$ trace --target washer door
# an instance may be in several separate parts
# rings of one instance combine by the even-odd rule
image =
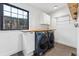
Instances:
[[[36,37],[35,44],[36,42],[35,47],[35,55],[42,55],[47,51],[48,47],[48,42],[46,34],[43,32],[36,32]]]
[[[48,47],[48,42],[47,44],[48,40],[47,42],[47,37],[44,33],[39,41],[39,48],[43,50],[46,50]]]

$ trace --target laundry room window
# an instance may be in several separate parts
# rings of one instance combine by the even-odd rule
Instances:
[[[23,29],[29,29],[29,11],[23,9],[9,4],[5,3],[1,4],[0,3],[0,8],[1,10],[0,11],[3,11],[1,12],[0,13],[0,19],[1,23],[0,21],[1,25],[0,23],[0,29],[7,30],[23,30],[21,29],[25,30]],[[1,19],[2,19],[2,20],[1,21]]]

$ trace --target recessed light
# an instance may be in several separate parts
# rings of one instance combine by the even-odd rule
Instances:
[[[54,5],[54,9],[57,9],[59,7],[55,6]]]

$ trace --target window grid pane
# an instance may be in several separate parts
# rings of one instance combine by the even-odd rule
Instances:
[[[7,5],[4,5],[3,8],[5,9],[2,9],[10,12],[11,12],[11,7]]]
[[[23,11],[18,9],[18,14],[19,14],[23,15]]]
[[[18,19],[19,18],[23,19],[23,15],[18,15]]]
[[[27,16],[24,16],[24,19],[27,19]]]
[[[13,17],[17,18],[17,14],[13,13],[12,12],[12,17]]]
[[[27,12],[24,11],[24,16],[27,16]]]
[[[18,13],[17,10],[17,8],[13,8],[12,6],[12,13]]]
[[[4,11],[3,13],[5,13],[2,15],[7,16],[11,16],[11,12]]]

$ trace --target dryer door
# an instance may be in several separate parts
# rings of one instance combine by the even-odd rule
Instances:
[[[49,35],[49,40],[50,44],[53,44],[54,42],[54,33],[52,31]]]

